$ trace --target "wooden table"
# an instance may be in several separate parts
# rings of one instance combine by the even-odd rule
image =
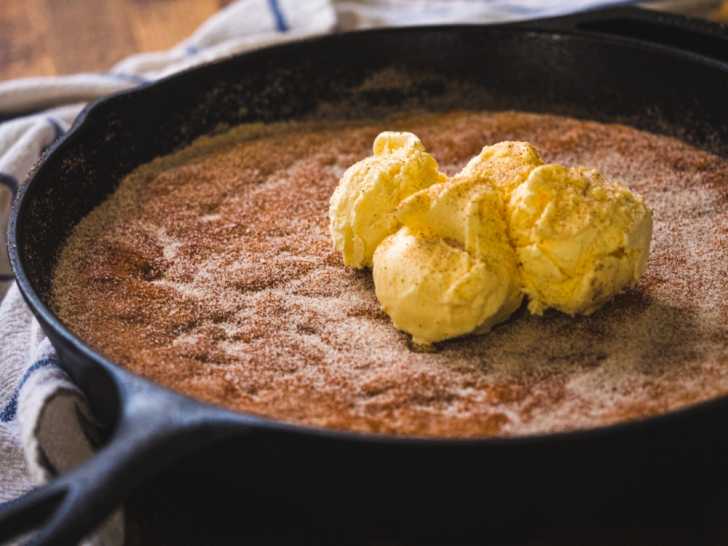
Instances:
[[[0,0],[0,80],[19,77],[60,74],[105,69],[131,53],[164,49],[187,37],[198,25],[230,0]],[[179,497],[170,485],[160,486],[151,485],[137,493],[127,507],[128,546],[178,546],[188,544],[222,544],[285,545],[311,542],[322,543],[322,538],[290,527],[287,516],[254,522],[245,520],[254,517],[249,511],[226,518],[234,522],[232,535],[227,535],[214,516],[203,517],[175,504]],[[637,546],[719,545],[728,543],[728,530],[723,522],[728,500],[721,498],[708,501],[699,516],[686,526],[679,523],[669,529],[645,525],[621,523],[607,529],[592,524],[575,528],[535,528],[506,543],[514,546]],[[728,21],[728,0],[721,9],[707,16]]]
[[[0,80],[20,77],[59,74],[105,69],[132,53],[166,49],[190,35],[199,24],[231,0],[0,0]]]

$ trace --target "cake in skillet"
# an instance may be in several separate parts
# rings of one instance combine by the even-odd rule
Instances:
[[[440,113],[416,113],[367,121],[310,121],[243,126],[219,136],[203,138],[175,154],[152,161],[129,174],[114,193],[75,227],[59,256],[52,287],[53,307],[63,322],[91,346],[133,372],[198,399],[229,408],[301,424],[356,431],[404,435],[451,437],[508,436],[593,427],[657,414],[728,393],[728,161],[675,139],[622,126],[531,113],[451,111]],[[370,272],[346,268],[329,240],[328,200],[346,168],[369,154],[374,136],[385,130],[416,132],[447,174],[454,174],[485,145],[506,140],[528,140],[542,153],[544,161],[593,167],[641,194],[653,209],[654,229],[648,266],[639,283],[590,316],[571,317],[551,310],[539,318],[522,310],[487,334],[441,342],[435,352],[414,351],[407,335],[394,329],[376,300]]]

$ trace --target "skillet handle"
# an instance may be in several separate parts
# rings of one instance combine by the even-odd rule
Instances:
[[[561,31],[577,31],[621,37],[663,46],[688,52],[723,63],[728,63],[728,25],[708,21],[660,11],[623,7],[589,12],[539,21],[539,27]],[[528,28],[529,22],[518,24]]]
[[[119,506],[137,486],[185,454],[225,436],[231,428],[206,418],[207,408],[177,395],[143,386],[128,397],[117,430],[107,445],[93,457],[67,473],[17,499],[0,506],[0,543],[42,526],[27,542],[25,546],[60,546],[77,544]],[[240,434],[241,429],[238,425],[234,430]]]

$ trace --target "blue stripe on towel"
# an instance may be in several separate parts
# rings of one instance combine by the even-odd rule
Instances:
[[[57,361],[53,358],[46,357],[32,364],[25,372],[21,378],[10,399],[4,408],[0,409],[0,422],[7,423],[15,419],[17,414],[19,393],[24,384],[29,380],[33,373],[39,369],[52,365],[57,364]]]
[[[515,15],[533,15],[535,16],[539,13],[543,11],[543,6],[532,6],[524,5],[505,1],[507,2],[501,2],[496,4],[498,8],[503,9],[503,10]]]
[[[109,77],[130,82],[139,84],[146,83],[149,81],[148,79],[138,75],[118,72],[109,72],[104,75]]]
[[[276,29],[280,32],[285,32],[289,30],[289,27],[284,16],[280,6],[277,0],[268,0],[269,7],[275,21]]]
[[[0,172],[0,186],[4,186],[8,188],[14,197],[19,187],[19,184],[17,180],[14,176],[4,173]]]
[[[54,141],[57,140],[64,135],[66,131],[61,125],[58,120],[52,117],[48,117],[47,122],[51,125],[54,130]]]
[[[58,120],[50,116],[46,118],[46,122],[53,128],[54,133],[52,141],[45,145],[41,151],[41,153],[44,157],[48,148],[55,142],[64,135],[66,131],[62,127]]]

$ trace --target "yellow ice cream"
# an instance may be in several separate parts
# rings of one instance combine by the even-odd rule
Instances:
[[[427,344],[473,332],[483,333],[509,317],[520,305],[522,300],[516,256],[508,239],[505,203],[513,189],[523,182],[534,167],[542,164],[541,158],[530,144],[523,142],[502,142],[485,148],[461,172],[445,183],[433,185],[405,199],[397,210],[397,217],[406,228],[385,240],[375,254],[373,273],[377,297],[396,327],[411,334],[416,343]]]
[[[635,284],[646,267],[652,231],[652,216],[642,199],[621,185],[607,183],[597,171],[580,168],[568,168],[558,165],[544,165],[533,170],[525,181],[513,191],[508,206],[509,232],[520,262],[523,288],[530,298],[529,311],[539,315],[547,308],[554,308],[569,314],[590,314],[620,291]]]
[[[509,242],[502,198],[483,174],[460,174],[445,183],[433,185],[405,199],[397,210],[397,218],[405,227],[383,241],[374,255],[374,286],[380,303],[396,327],[411,334],[414,342],[424,345],[474,332],[482,333],[506,319],[520,306],[522,298],[519,282],[516,256]]]
[[[397,328],[411,334],[415,343],[424,345],[474,332],[482,333],[509,317],[520,305],[522,298],[519,285],[516,256],[508,240],[503,203],[499,193],[477,177],[458,177],[442,184],[436,184],[405,199],[397,210],[397,217],[405,227],[383,241],[375,252],[373,272],[377,298]]]
[[[533,146],[527,142],[509,141],[504,141],[483,148],[480,154],[472,158],[457,176],[459,178],[473,179],[490,185],[501,193],[504,203],[507,203],[513,190],[523,182],[534,168],[543,164],[541,157]]]
[[[425,345],[470,333],[482,333],[506,319],[520,306],[524,294],[529,295],[529,311],[538,314],[551,307],[569,314],[589,314],[619,292],[636,283],[646,266],[652,230],[651,213],[640,198],[621,185],[609,184],[594,170],[543,164],[538,152],[527,142],[503,142],[486,147],[450,180],[440,173],[436,162],[413,133],[381,133],[374,142],[374,155],[348,168],[330,201],[330,234],[346,265],[357,267],[372,266],[376,297],[397,328],[411,334],[415,343]]]
[[[342,253],[344,264],[356,268],[371,267],[374,250],[383,239],[397,230],[400,226],[393,212],[404,198],[432,184],[444,181],[446,177],[439,171],[437,162],[425,149],[418,137],[411,133],[401,132],[383,132],[374,140],[373,155],[351,166],[344,174],[330,201],[329,215],[331,236],[335,249]]]

